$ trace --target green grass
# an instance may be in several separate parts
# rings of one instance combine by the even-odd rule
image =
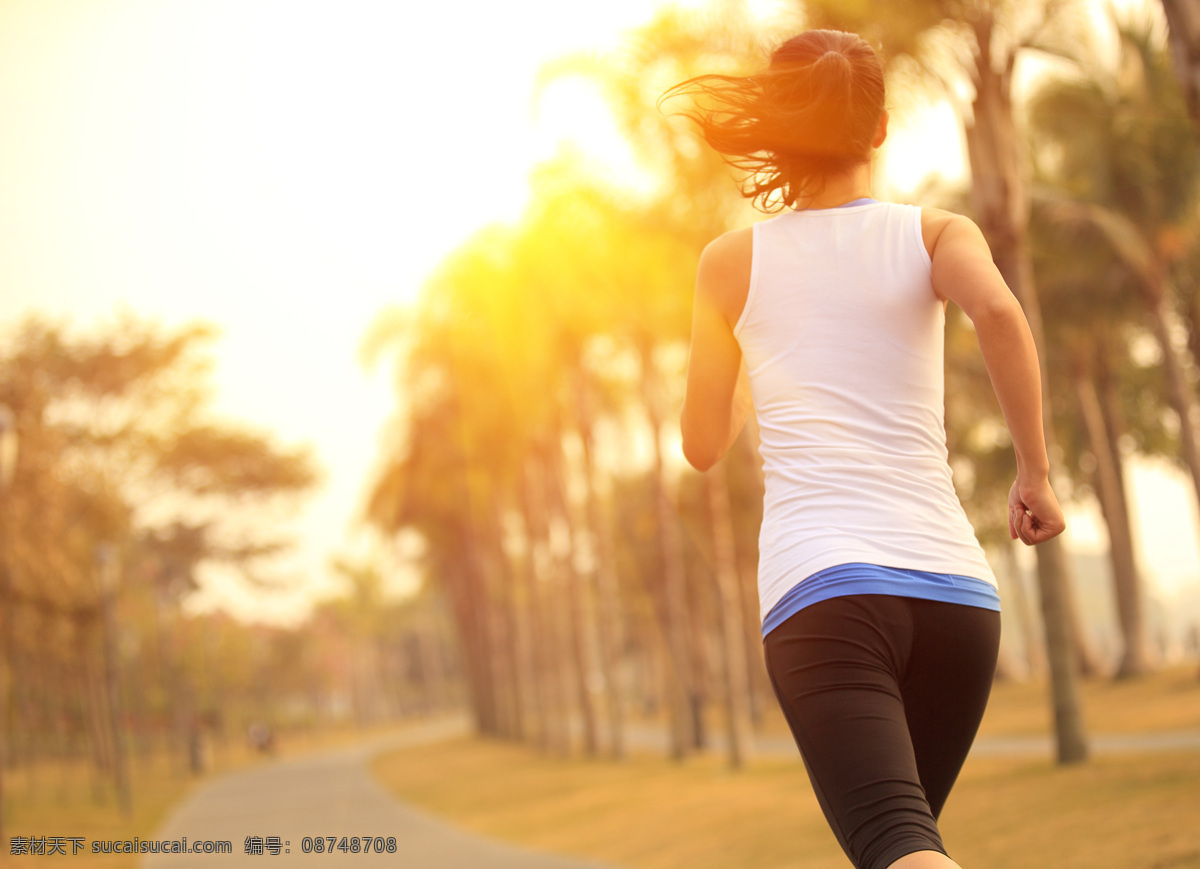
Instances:
[[[527,747],[475,739],[450,743],[378,757],[374,771],[383,783],[400,797],[477,832],[541,850],[574,855],[637,869],[844,869],[848,864],[825,824],[798,758],[759,758],[743,773],[729,773],[719,752],[675,764],[660,757],[640,754],[623,763],[545,758]],[[950,852],[968,869],[1051,867],[1061,869],[1175,869],[1200,865],[1200,752],[1100,756],[1081,766],[1060,769],[1048,758],[970,759],[941,821]],[[1142,681],[1088,684],[1084,691],[1085,709],[1094,731],[1107,733],[1200,728],[1200,684],[1194,668],[1161,672]],[[998,685],[983,732],[992,737],[1044,734],[1049,726],[1044,685]]]

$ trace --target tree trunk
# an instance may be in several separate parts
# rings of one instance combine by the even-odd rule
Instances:
[[[1200,133],[1200,6],[1193,0],[1161,0],[1169,28],[1169,41],[1178,79],[1190,115]]]
[[[547,471],[548,499],[563,524],[566,541],[566,555],[560,562],[560,575],[564,585],[570,637],[570,655],[574,676],[571,680],[582,720],[585,754],[594,758],[599,752],[599,746],[595,707],[590,686],[589,624],[590,620],[585,581],[573,560],[578,551],[578,532],[573,510],[566,493],[561,450],[553,450],[546,460]]]
[[[11,580],[7,561],[0,557],[0,853],[8,853],[7,827],[5,823],[6,811],[6,779],[10,754],[9,747],[11,736],[9,705],[11,673],[13,608],[10,587]]]
[[[503,529],[501,507],[495,502],[491,510],[489,534],[497,582],[493,584],[495,594],[491,609],[493,630],[497,639],[494,653],[497,663],[497,683],[502,698],[500,727],[503,736],[516,741],[524,740],[524,697],[516,621],[515,588],[515,572],[503,546]]]
[[[704,477],[708,492],[714,551],[714,573],[719,595],[719,621],[725,693],[726,723],[730,766],[735,769],[743,768],[750,754],[752,737],[749,724],[749,681],[746,667],[740,582],[725,463],[721,462]]]
[[[763,652],[757,577],[757,557],[741,582],[741,597],[746,668],[749,691],[748,697],[750,721],[754,728],[760,727],[764,720],[766,709],[774,703],[774,693],[766,670]],[[739,456],[739,464],[753,473],[756,484],[755,499],[758,505],[762,504],[764,486],[758,450],[759,437],[756,418],[752,413],[743,432],[734,444]],[[748,541],[747,551],[757,555],[757,538]]]
[[[1110,543],[1109,553],[1113,572],[1115,601],[1123,642],[1123,654],[1115,676],[1125,678],[1143,674],[1147,670],[1141,603],[1141,582],[1137,567],[1121,469],[1115,462],[1116,449],[1095,383],[1083,364],[1077,364],[1074,373],[1074,383],[1080,409],[1096,464],[1094,475],[1095,487],[1108,532]]]
[[[593,539],[596,563],[592,572],[594,593],[596,601],[600,667],[604,683],[609,739],[609,754],[614,760],[625,757],[625,702],[619,676],[620,656],[623,635],[614,542],[609,517],[602,505],[597,485],[597,471],[594,465],[593,427],[586,383],[581,383],[577,390],[585,480],[587,522]]]
[[[1035,678],[1043,677],[1047,671],[1047,665],[1043,637],[1037,621],[1037,616],[1029,596],[1028,585],[1023,571],[1020,567],[1016,554],[1018,543],[1010,542],[1002,547],[1001,554],[1012,591],[1017,617],[1019,621],[1027,668],[1030,675]]]
[[[1033,278],[1032,264],[1026,235],[1029,215],[1029,202],[1020,157],[1011,96],[1014,53],[1001,58],[998,68],[992,57],[993,13],[985,8],[970,21],[976,36],[974,119],[965,128],[972,179],[972,197],[979,222],[990,243],[997,266],[1024,309],[1037,346],[1041,368],[1044,426],[1051,461],[1055,461],[1053,414],[1049,399],[1041,313]],[[1075,652],[1072,647],[1073,615],[1066,561],[1060,536],[1037,546],[1039,585],[1051,678],[1058,762],[1064,764],[1086,761],[1088,750],[1076,680]]]
[[[444,563],[440,569],[442,579],[449,593],[461,651],[475,727],[480,734],[489,735],[496,733],[496,713],[491,681],[491,669],[487,656],[490,644],[486,635],[487,628],[483,613],[483,603],[478,599],[483,592],[483,583],[478,574],[477,554],[478,548],[475,533],[465,528],[460,531],[465,549],[457,563]]]
[[[1194,392],[1187,379],[1187,363],[1182,353],[1171,338],[1171,327],[1173,316],[1171,306],[1173,294],[1168,286],[1162,284],[1147,295],[1147,303],[1150,311],[1155,337],[1161,351],[1164,369],[1167,377],[1170,402],[1179,419],[1182,458],[1189,470],[1199,505],[1200,503],[1200,439],[1197,435],[1197,419]]]
[[[539,736],[539,747],[547,752],[565,755],[569,753],[570,741],[565,703],[562,693],[562,682],[559,672],[560,656],[554,626],[552,577],[554,570],[549,541],[549,523],[544,502],[544,488],[535,477],[540,463],[531,461],[526,464],[522,490],[522,507],[527,530],[530,564],[528,593],[533,642],[533,681],[541,725]]]
[[[709,634],[706,601],[706,596],[699,593],[699,587],[693,586],[684,597],[687,613],[686,625],[689,660],[689,681],[691,688],[689,699],[689,713],[692,743],[692,748],[703,753],[708,747],[707,711],[710,697],[711,665],[708,644]]]
[[[477,730],[484,735],[498,735],[500,727],[497,681],[496,641],[486,558],[487,535],[480,530],[490,510],[488,495],[478,478],[481,469],[474,467],[466,418],[462,410],[464,402],[462,385],[456,375],[451,380],[451,407],[456,426],[458,457],[457,487],[465,515],[458,530],[463,550],[451,556],[455,563],[446,565],[445,581],[452,587],[452,601],[457,619]]]
[[[651,430],[654,462],[651,474],[658,522],[657,539],[660,559],[664,639],[669,651],[668,659],[674,671],[668,699],[671,713],[671,732],[670,755],[673,760],[682,760],[696,742],[692,712],[695,700],[695,687],[690,682],[687,611],[685,596],[685,573],[681,535],[667,485],[664,459],[661,441],[662,419],[654,389],[655,374],[650,348],[646,347],[641,351],[643,399]]]

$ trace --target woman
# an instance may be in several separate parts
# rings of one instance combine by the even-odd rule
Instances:
[[[782,205],[783,214],[710,242],[699,263],[682,429],[684,454],[695,468],[706,471],[726,452],[754,407],[760,429],[766,488],[760,542],[759,585],[766,665],[824,813],[855,867],[909,869],[958,866],[946,854],[936,821],[978,729],[994,674],[1000,627],[997,584],[952,487],[943,420],[943,334],[946,303],[953,300],[971,319],[1016,452],[1018,473],[1009,498],[1009,531],[1029,546],[1063,531],[1063,516],[1048,482],[1037,355],[1022,310],[1000,275],[979,229],[967,218],[944,211],[880,202],[871,198],[871,156],[888,135],[882,69],[872,48],[853,34],[812,30],[777,48],[766,71],[750,77],[701,76],[668,91],[696,98],[695,119],[709,144],[750,175],[744,192],[765,210]]]

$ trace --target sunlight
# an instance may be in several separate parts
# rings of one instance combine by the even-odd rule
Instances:
[[[304,545],[289,573],[324,575],[327,553],[344,545],[394,392],[386,371],[367,378],[355,360],[371,319],[390,305],[411,303],[434,268],[465,238],[489,223],[517,220],[529,199],[529,171],[567,142],[585,155],[593,171],[636,189],[647,183],[595,89],[573,80],[555,83],[532,101],[540,66],[573,51],[614,49],[624,31],[647,21],[662,4],[622,0],[580,9],[542,0],[523,0],[518,9],[478,3],[405,6],[374,0],[82,0],[65,7],[36,0],[9,0],[0,7],[0,108],[16,133],[0,141],[1,290],[9,322],[35,311],[92,328],[124,309],[174,325],[198,318],[218,324],[217,411],[277,432],[287,441],[315,443],[327,483],[295,527]],[[955,182],[964,173],[960,134],[951,108],[939,103],[896,124],[884,156],[883,196],[911,194],[931,171]],[[764,20],[779,12],[781,0],[758,0],[750,13]]]
[[[546,2],[525,2],[519,11],[476,3],[408,7],[372,0],[332,4],[323,0],[120,0],[72,3],[70,11],[34,0],[12,0],[0,7],[0,107],[19,134],[0,142],[0,228],[6,249],[0,267],[6,314],[11,320],[36,311],[91,329],[121,308],[173,324],[199,318],[219,325],[216,408],[222,413],[316,445],[327,481],[295,529],[304,546],[286,573],[324,575],[326,554],[344,544],[393,394],[386,371],[367,379],[357,364],[357,348],[372,318],[386,306],[413,300],[428,275],[463,238],[490,222],[516,220],[528,199],[528,173],[562,135],[560,124],[535,124],[530,97],[538,68],[551,58],[586,48],[612,48],[622,30],[648,19],[654,5],[624,0],[581,11]]]

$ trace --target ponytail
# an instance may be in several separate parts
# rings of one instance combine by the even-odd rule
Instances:
[[[746,77],[707,75],[687,80],[665,92],[663,100],[686,94],[693,99],[693,110],[684,113],[699,125],[702,137],[731,164],[747,173],[742,192],[761,210],[769,212],[796,206],[799,201],[821,191],[828,176],[843,172],[869,159],[878,123],[885,106],[882,69],[877,53],[859,36],[836,31],[816,30],[793,37],[776,50],[766,71]]]

